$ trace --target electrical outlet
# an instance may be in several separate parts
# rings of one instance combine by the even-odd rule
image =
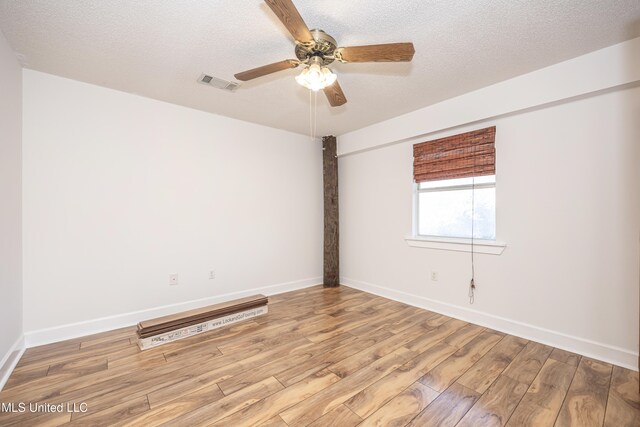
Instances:
[[[169,285],[178,285],[178,274],[170,274],[169,277]]]
[[[437,282],[439,277],[438,274],[438,272],[434,271],[432,271],[431,274],[431,281]]]
[[[209,279],[212,280],[216,278],[216,270],[214,269],[209,271]]]

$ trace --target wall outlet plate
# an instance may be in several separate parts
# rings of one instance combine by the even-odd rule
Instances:
[[[216,270],[214,269],[209,271],[209,279],[212,280],[216,278]]]
[[[438,281],[439,275],[438,277],[438,272],[432,271],[431,274],[431,281]]]

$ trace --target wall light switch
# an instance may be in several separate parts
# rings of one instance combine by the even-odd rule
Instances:
[[[170,274],[169,277],[169,285],[178,285],[178,274]]]

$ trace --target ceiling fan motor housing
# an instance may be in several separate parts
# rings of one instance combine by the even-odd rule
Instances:
[[[313,29],[309,31],[312,35],[314,40],[312,43],[297,43],[295,50],[296,57],[302,62],[307,62],[310,58],[315,57],[321,59],[321,65],[325,66],[333,62],[335,59],[333,55],[337,47],[337,43],[335,39],[320,29]]]
[[[300,15],[292,0],[265,0],[267,5],[285,27],[296,42],[295,53],[297,59],[288,59],[245,71],[234,75],[237,80],[245,81],[304,65],[302,72],[295,78],[300,84],[314,91],[322,89],[327,97],[331,106],[336,107],[344,105],[347,101],[334,73],[327,66],[337,60],[342,63],[359,62],[404,62],[411,61],[415,52],[413,44],[409,42],[343,47],[338,47],[336,40],[321,29],[314,29],[310,30]]]

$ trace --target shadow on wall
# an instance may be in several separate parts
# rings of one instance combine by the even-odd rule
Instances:
[[[638,364],[638,368],[640,371],[640,229],[636,231],[638,231],[638,244],[637,248],[638,254],[637,253],[638,265],[638,290],[639,294],[638,303],[639,303],[638,310],[638,333],[639,339],[638,346],[635,348],[639,351]],[[630,24],[629,28],[630,34],[634,37],[640,37],[640,20],[637,20]],[[639,111],[632,111],[633,105],[631,108],[623,110],[633,117],[638,117],[640,113]],[[629,58],[630,62],[634,59]],[[640,198],[640,192],[637,197]],[[640,385],[639,390],[640,392]]]
[[[636,248],[637,254],[637,261],[638,281],[637,286],[639,295],[638,300],[638,308],[637,312],[638,316],[637,320],[639,341],[635,349],[639,351],[638,363],[638,367],[640,370],[640,229],[636,230],[638,239]],[[636,20],[628,26],[628,31],[630,38],[640,37],[640,20]],[[629,105],[622,109],[626,114],[628,119],[631,121],[640,116],[640,111],[634,111],[634,105]],[[640,149],[637,148],[637,144],[634,145],[635,152],[629,153],[634,165],[637,165],[640,160]],[[627,57],[628,65],[624,68],[629,68],[633,67],[633,62],[638,60],[637,58]],[[640,182],[640,176],[635,176],[636,182]],[[628,198],[629,202],[633,204],[633,198]],[[640,201],[640,191],[637,196]],[[628,209],[633,209],[633,206],[629,206]],[[638,166],[634,166],[635,169]]]
[[[629,39],[633,38],[640,37],[640,20],[637,20],[633,22],[628,26],[628,33]]]

